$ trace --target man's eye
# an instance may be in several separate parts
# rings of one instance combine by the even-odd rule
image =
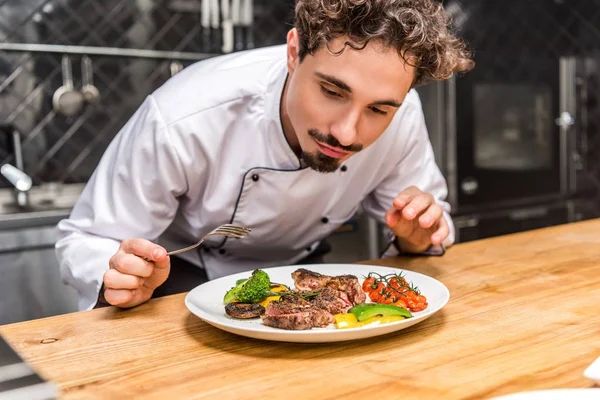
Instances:
[[[387,113],[387,112],[375,107],[370,107],[371,111],[372,111],[377,114],[384,115],[388,114]]]
[[[321,91],[326,95],[332,97],[340,97],[342,96],[338,93],[334,91],[330,90],[323,86],[321,86]]]

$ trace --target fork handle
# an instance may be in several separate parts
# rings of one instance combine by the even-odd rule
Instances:
[[[175,250],[168,252],[167,253],[168,256],[179,254],[193,249],[197,247],[201,244],[202,244],[204,240],[201,241],[195,244],[181,249]]]

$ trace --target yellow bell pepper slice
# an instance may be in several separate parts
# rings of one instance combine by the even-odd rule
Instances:
[[[360,322],[361,326],[368,326],[384,324],[399,321],[406,319],[405,317],[401,316],[376,316],[378,317],[373,317],[366,320],[362,322]]]
[[[346,313],[344,314],[335,314],[334,317],[335,324],[336,328],[341,329],[355,327],[358,323],[358,321],[355,315],[350,313]]]
[[[361,327],[378,325],[383,324],[400,321],[401,321],[407,318],[400,316],[380,316],[372,317],[364,321],[359,322],[354,314],[349,313],[345,314],[338,314],[334,315],[335,325],[336,329],[358,328]]]
[[[281,296],[270,296],[258,303],[264,307],[266,307],[270,302],[279,300]],[[280,292],[288,290],[285,286],[281,285],[277,286],[270,289],[271,292]]]

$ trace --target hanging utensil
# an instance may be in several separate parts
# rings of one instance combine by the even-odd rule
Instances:
[[[241,26],[242,10],[242,4],[241,0],[232,0],[231,7],[231,18],[233,26],[234,32],[235,50],[243,50],[244,46],[243,37],[243,30]]]
[[[231,9],[230,0],[221,0],[221,10],[222,20],[221,24],[222,28],[222,47],[221,49],[223,53],[231,53],[234,48],[234,40],[233,23],[231,17]]]
[[[171,77],[172,77],[183,70],[183,68],[184,68],[182,63],[178,61],[172,61],[169,66],[170,68],[170,73]]]
[[[219,0],[210,0],[210,9],[211,41],[211,52],[219,52],[222,45],[222,41],[220,25],[220,11]]]
[[[82,57],[81,61],[82,71],[82,85],[81,92],[86,102],[90,103],[92,104],[96,102],[99,97],[99,91],[97,87],[93,83],[93,71],[92,62],[90,57],[86,55]]]
[[[67,117],[72,117],[78,114],[84,106],[84,99],[82,93],[74,88],[72,74],[71,60],[68,55],[63,55],[61,63],[63,81],[63,85],[56,90],[53,96],[53,108],[57,113]]]
[[[245,38],[245,48],[250,49],[254,48],[253,31],[253,22],[254,18],[253,13],[253,0],[242,0],[243,2],[242,14],[241,23],[243,27]]]
[[[203,42],[202,45],[202,51],[206,52],[210,52],[211,45],[210,10],[210,0],[202,0],[201,5],[201,21]]]

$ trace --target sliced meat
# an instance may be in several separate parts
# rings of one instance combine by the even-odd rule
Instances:
[[[276,328],[292,330],[306,330],[315,327],[325,327],[334,322],[334,318],[330,313],[315,306],[300,296],[294,295],[287,295],[281,297],[280,301],[275,301],[268,304],[263,315],[261,317],[264,324]]]
[[[366,295],[362,289],[356,276],[352,275],[343,275],[339,276],[333,277],[327,282],[327,287],[337,290],[345,294],[348,300],[354,305],[361,304],[366,301]]]
[[[309,301],[316,307],[326,311],[331,314],[346,313],[353,305],[348,299],[345,293],[336,290],[328,287],[326,287],[315,297]]]
[[[321,288],[325,287],[330,278],[329,276],[325,275],[312,271],[302,268],[301,268],[292,273],[292,277],[294,281],[296,290],[301,291],[310,291]]]
[[[261,316],[265,312],[265,308],[261,304],[245,303],[230,303],[225,306],[225,310],[228,315],[234,318],[239,319],[246,319],[257,318]]]
[[[364,303],[366,299],[366,295],[362,290],[357,278],[352,275],[345,275],[332,277],[302,268],[292,273],[295,288],[298,294],[290,294],[282,296],[279,301],[271,302],[267,305],[264,313],[261,317],[264,324],[276,328],[292,330],[306,330],[315,327],[325,327],[334,322],[334,314],[345,313],[354,305]],[[319,291],[318,295],[306,300],[301,294],[308,291]]]
[[[326,287],[334,289],[345,294],[345,297],[340,294],[340,297],[349,301],[354,305],[366,302],[366,295],[363,291],[357,277],[353,275],[342,275],[333,277],[325,275],[312,271],[301,268],[292,273],[292,277],[294,281],[295,287],[298,291],[309,291],[321,289]]]
[[[313,327],[326,327],[331,324],[335,322],[334,316],[330,313],[325,310],[315,307],[312,311],[312,319]]]

